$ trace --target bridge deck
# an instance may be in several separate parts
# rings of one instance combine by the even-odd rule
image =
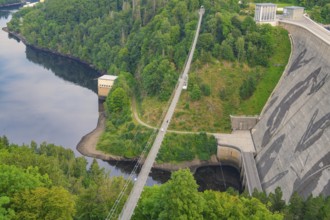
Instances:
[[[199,9],[199,19],[194,39],[189,55],[185,68],[182,75],[179,80],[178,86],[177,86],[172,100],[168,110],[164,119],[162,123],[161,128],[158,133],[151,149],[144,163],[136,181],[134,185],[130,195],[120,215],[120,219],[126,220],[130,219],[133,213],[141,194],[148,177],[148,175],[152,167],[157,155],[166,132],[170,121],[174,113],[175,108],[180,96],[183,86],[184,82],[184,78],[188,73],[197,41],[200,29],[202,19],[204,12],[204,8]]]

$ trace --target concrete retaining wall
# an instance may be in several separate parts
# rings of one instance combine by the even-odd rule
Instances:
[[[241,151],[232,147],[222,146],[218,146],[217,154],[217,158],[221,163],[221,165],[227,165],[231,166],[235,168],[240,172],[242,166],[241,155]]]
[[[284,198],[288,200],[293,192],[296,191],[306,198],[309,194],[317,195],[321,194],[326,195],[330,195],[330,45],[321,40],[305,29],[291,24],[282,24],[290,33],[293,40],[293,49],[291,58],[280,83],[272,95],[252,135],[258,154],[256,160],[259,174],[263,189],[267,192],[273,192],[278,185],[282,188]]]
[[[253,128],[256,125],[258,121],[258,116],[234,116],[230,115],[232,130],[249,130]]]

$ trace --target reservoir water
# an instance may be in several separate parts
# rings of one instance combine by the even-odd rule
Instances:
[[[98,116],[97,78],[99,73],[85,65],[70,59],[41,51],[26,46],[18,40],[10,36],[5,32],[2,29],[10,19],[14,10],[0,9],[0,124],[0,136],[4,135],[8,137],[9,141],[16,144],[30,144],[32,140],[40,144],[41,142],[53,143],[73,150],[76,156],[82,156],[76,149],[77,144],[83,136],[93,130],[97,124]],[[121,167],[117,167],[116,164],[111,165],[101,160],[98,160],[99,165],[109,171],[112,176],[122,175],[127,176],[129,172],[123,172]],[[148,184],[151,185],[158,182],[149,177]],[[89,162],[93,159],[87,158]]]
[[[21,42],[1,30],[10,19],[14,10],[0,9],[0,129],[0,136],[6,135],[11,143],[20,144],[29,144],[32,140],[38,143],[46,142],[72,149],[77,157],[82,155],[75,149],[82,136],[93,130],[97,124],[98,116],[97,78],[99,73],[87,66],[70,59],[27,47]],[[240,188],[239,176],[235,170],[228,171],[225,167],[219,171],[219,167],[199,168],[194,176],[202,189],[208,189],[224,190],[226,186],[224,180],[230,180],[227,185]],[[135,164],[124,162],[106,162],[98,160],[99,165],[109,171],[111,176],[117,176],[121,175],[127,177],[133,168]],[[147,185],[151,185],[166,182],[170,176],[169,172],[153,170],[148,179]],[[90,162],[92,158],[86,158]]]

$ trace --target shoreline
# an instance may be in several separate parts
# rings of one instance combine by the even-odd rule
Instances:
[[[83,155],[89,157],[100,159],[106,161],[114,161],[133,162],[137,160],[135,158],[130,159],[105,153],[96,149],[97,142],[101,134],[105,131],[106,121],[106,117],[104,112],[100,112],[96,128],[87,134],[83,136],[75,148]],[[158,164],[154,161],[153,168],[166,171],[175,171],[181,169],[188,168],[194,173],[199,167],[208,166],[216,166],[221,165],[216,156],[217,155],[212,155],[210,160],[204,161],[197,159],[191,161],[187,161],[179,163],[166,163]],[[57,55],[77,61],[94,69],[96,68],[93,65],[78,58],[73,56],[59,53],[59,52],[29,44],[26,40],[21,34],[9,31],[7,27],[3,27],[2,30],[21,41],[27,46],[39,50]],[[144,161],[143,159],[141,165],[143,165]],[[102,73],[97,70],[99,73],[104,74]]]
[[[82,64],[86,65],[95,70],[101,75],[106,74],[105,72],[101,72],[100,70],[96,69],[94,65],[79,58],[68,54],[64,54],[53,50],[41,47],[28,43],[24,36],[23,37],[20,33],[12,32],[14,31],[9,31],[8,27],[3,27],[2,30],[6,32],[10,35],[23,42],[25,45],[34,49],[46,52],[74,60]]]
[[[0,9],[1,9],[9,7],[19,6],[25,4],[21,2],[17,2],[19,3],[4,4],[0,5]]]
[[[130,159],[105,153],[96,149],[97,142],[101,134],[105,131],[106,123],[106,117],[104,111],[99,114],[98,122],[96,128],[87,134],[83,136],[77,145],[76,148],[82,155],[107,161],[116,161],[131,162],[135,162],[136,158]],[[154,163],[152,168],[167,171],[175,171],[181,169],[188,168],[194,173],[199,167],[208,166],[217,166],[222,164],[218,159],[216,155],[212,155],[209,161],[202,161],[198,159],[195,159],[191,161],[187,161],[175,164],[176,163],[164,163],[160,164]],[[144,161],[143,159],[141,165],[143,165]]]

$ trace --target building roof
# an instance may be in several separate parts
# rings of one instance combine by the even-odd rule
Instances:
[[[110,80],[114,81],[117,77],[118,79],[118,76],[110,75],[103,75],[97,79]]]
[[[270,3],[257,3],[254,5],[267,6],[276,6],[276,4]]]

